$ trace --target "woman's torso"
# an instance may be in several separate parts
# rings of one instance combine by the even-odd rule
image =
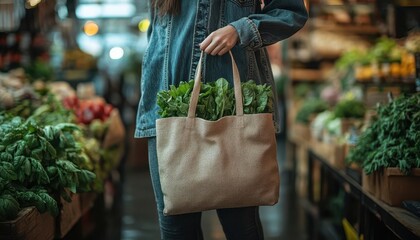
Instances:
[[[199,45],[211,32],[239,19],[260,11],[260,2],[256,0],[195,0],[193,1],[182,1],[181,13],[177,15],[158,16],[152,12],[152,29],[149,34],[149,44],[143,58],[143,63],[141,85],[141,98],[138,111],[135,137],[144,137],[155,136],[155,121],[158,117],[157,113],[156,96],[158,91],[168,89],[169,85],[178,85],[180,81],[187,81],[193,79],[201,51]],[[253,80],[259,83],[268,83],[273,86],[273,79],[267,53],[264,48],[256,50],[235,46],[232,50],[241,76],[241,81]],[[222,76],[232,82],[231,60],[229,54],[222,56],[205,55],[202,82],[215,81]]]

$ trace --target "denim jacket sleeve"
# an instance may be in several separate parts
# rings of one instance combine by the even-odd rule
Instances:
[[[308,17],[307,11],[302,0],[272,0],[262,9],[261,13],[253,14],[230,23],[237,31],[239,35],[239,46],[253,49],[253,50],[272,44],[289,37],[295,33],[304,26]]]

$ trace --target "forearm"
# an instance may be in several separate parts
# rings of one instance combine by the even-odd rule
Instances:
[[[229,24],[234,27],[238,33],[240,46],[253,49],[257,49],[278,42],[291,36],[303,27],[308,17],[308,14],[302,0],[273,0],[263,8],[261,13],[257,14],[253,14],[247,17],[242,18]]]

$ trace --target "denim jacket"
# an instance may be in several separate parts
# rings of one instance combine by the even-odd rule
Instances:
[[[155,136],[155,121],[158,117],[158,108],[156,101],[158,91],[166,89],[171,85],[177,86],[180,81],[188,81],[194,78],[195,71],[199,60],[201,51],[199,45],[211,32],[229,24],[237,30],[239,37],[237,45],[231,50],[237,64],[242,81],[253,80],[259,84],[267,83],[271,85],[275,94],[274,82],[268,57],[265,47],[289,37],[302,28],[307,19],[308,15],[302,0],[277,0],[265,1],[265,7],[261,9],[260,0],[191,0],[181,1],[181,14],[159,16],[154,8],[150,8],[151,24],[148,31],[148,45],[143,58],[141,82],[141,95],[137,114],[135,134],[137,138]],[[225,78],[232,84],[232,75],[231,60],[228,53],[222,56],[205,55],[203,64],[202,81],[214,81],[221,77]],[[275,122],[279,121],[277,104],[274,100]]]

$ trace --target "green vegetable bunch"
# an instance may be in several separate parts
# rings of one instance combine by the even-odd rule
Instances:
[[[340,101],[339,101],[334,108],[333,112],[336,118],[362,118],[364,117],[366,112],[366,108],[365,104],[361,101],[354,99],[348,99]]]
[[[398,45],[397,41],[394,39],[386,37],[382,37],[377,40],[377,41],[374,46],[370,49],[368,54],[372,56],[371,58],[379,62],[384,61],[397,61],[401,59],[401,49]]]
[[[96,174],[82,168],[78,165],[89,160],[82,154],[81,147],[75,139],[72,132],[81,130],[76,125],[67,123],[60,123],[56,125],[39,126],[33,119],[24,120],[20,117],[9,117],[5,115],[0,115],[0,157],[0,220],[9,220],[14,218],[20,209],[29,206],[36,206],[41,213],[48,211],[54,216],[58,214],[57,202],[54,198],[58,193],[70,203],[71,199],[67,192],[69,190],[74,193],[81,191],[89,191]]]
[[[28,118],[34,119],[37,123],[37,124],[41,126],[52,125],[59,123],[76,123],[76,117],[74,113],[70,110],[66,109],[63,105],[62,101],[58,100],[55,94],[47,93],[41,100],[41,104],[34,109],[31,110],[31,113]],[[22,115],[17,115],[20,116]]]
[[[352,67],[356,64],[362,64],[362,65],[370,63],[371,59],[371,57],[367,55],[367,52],[359,49],[354,49],[346,52],[342,54],[340,58],[336,61],[335,66],[338,70],[346,70]]]
[[[383,168],[392,167],[398,167],[403,173],[408,174],[412,168],[420,168],[420,94],[416,94],[411,96],[402,96],[391,103],[387,105],[379,107],[377,117],[366,130],[361,135],[356,145],[349,154],[347,160],[358,164],[363,167],[364,171],[368,174],[379,170]]]
[[[8,114],[14,116],[19,116],[23,118],[32,118],[36,120],[39,125],[52,125],[58,123],[71,122],[75,122],[76,117],[75,117],[74,113],[64,107],[61,101],[57,99],[56,95],[55,95],[47,90],[42,95],[37,92],[31,90],[30,92],[33,93],[33,96],[26,96],[26,98],[16,100],[15,106],[10,108],[6,109],[0,107],[0,114]]]
[[[299,110],[296,116],[296,122],[302,123],[304,124],[308,124],[310,119],[309,119],[312,114],[320,113],[328,109],[328,105],[324,100],[318,99],[314,99],[312,100],[308,100],[304,102],[302,106]]]
[[[201,87],[197,105],[196,116],[208,120],[214,121],[219,119],[224,116],[232,115],[236,114],[235,105],[234,90],[229,85],[228,81],[224,78],[220,78],[214,82],[206,83],[201,83]],[[160,108],[158,113],[162,118],[173,117],[184,117],[188,115],[189,104],[194,81],[192,80],[188,82],[181,82],[178,87],[172,86],[167,90],[160,91],[157,96],[157,104]],[[243,97],[244,114],[265,113],[269,113],[273,112],[273,95],[271,86],[267,85],[257,85],[254,81],[250,80],[241,84]]]

